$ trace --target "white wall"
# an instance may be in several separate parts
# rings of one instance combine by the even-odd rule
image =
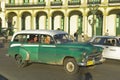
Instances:
[[[57,15],[59,16],[55,16],[54,19],[54,26],[53,24],[55,31],[57,28],[61,28],[61,16]]]
[[[111,35],[115,36],[115,27],[116,19],[116,15],[114,13],[113,15],[109,15],[107,18],[107,27],[109,35]]]
[[[92,37],[92,28],[91,23],[93,23],[93,15],[90,15],[88,18],[88,20],[87,33],[88,37]],[[90,19],[92,21],[89,22]]]
[[[45,29],[46,25],[46,16],[41,16],[39,19],[39,29]]]
[[[26,16],[25,21],[25,28],[26,30],[30,30],[31,28],[31,16]]]
[[[71,15],[70,22],[70,34],[72,35],[77,31],[78,25],[78,15],[73,15],[72,17]]]

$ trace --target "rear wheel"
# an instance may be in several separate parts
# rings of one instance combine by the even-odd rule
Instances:
[[[78,73],[79,69],[79,67],[76,62],[73,58],[67,58],[66,60],[65,58],[64,64],[64,68],[66,72],[70,74],[74,74]]]
[[[19,67],[25,67],[27,65],[27,61],[23,61],[22,58],[22,56],[20,55],[18,55],[14,58],[16,59],[16,63],[17,63]]]

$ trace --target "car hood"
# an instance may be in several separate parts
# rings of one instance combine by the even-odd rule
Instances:
[[[59,44],[56,46],[69,47],[80,48],[87,47],[85,48],[94,47],[93,45],[89,43],[85,43],[73,42],[68,42],[70,43],[65,43]]]
[[[86,43],[72,42],[70,43],[65,43],[57,45],[57,47],[63,47],[72,48],[76,49],[74,48],[81,50],[83,50],[89,53],[94,53],[99,52],[103,50],[101,47],[96,47],[94,46],[90,43],[86,42]]]

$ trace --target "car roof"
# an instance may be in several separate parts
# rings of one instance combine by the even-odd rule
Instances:
[[[94,37],[98,37],[105,38],[103,37],[108,38],[112,38],[116,36],[96,36]]]
[[[96,38],[113,38],[120,39],[120,37],[118,36],[95,36],[91,38],[89,42],[91,42]]]
[[[53,36],[57,34],[67,34],[69,33],[59,30],[48,30],[42,29],[40,30],[24,30],[14,33],[14,34],[11,40],[12,41],[16,35],[21,34],[44,34]]]
[[[66,32],[59,30],[48,30],[42,29],[40,30],[23,30],[15,33],[14,35],[21,34],[45,34],[53,36],[53,35],[60,34],[68,34]]]

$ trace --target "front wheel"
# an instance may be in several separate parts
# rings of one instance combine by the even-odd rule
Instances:
[[[22,56],[20,55],[18,55],[14,58],[16,59],[16,63],[17,63],[19,67],[25,67],[27,65],[27,61],[23,61],[22,58]]]
[[[76,62],[73,58],[67,58],[69,59],[65,59],[64,64],[64,68],[66,72],[70,74],[74,74],[78,73],[79,69],[79,67]]]

